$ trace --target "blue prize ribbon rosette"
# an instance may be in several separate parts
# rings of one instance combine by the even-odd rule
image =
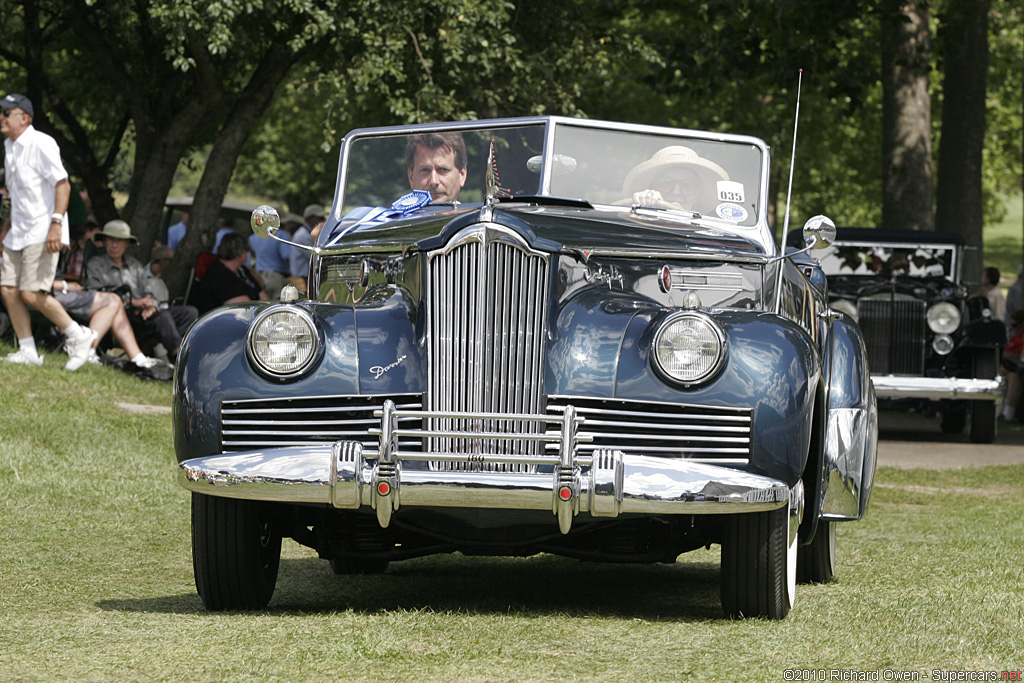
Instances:
[[[348,227],[330,242],[330,245],[336,243],[347,234],[361,228],[375,226],[395,219],[404,217],[430,204],[431,200],[431,192],[420,190],[412,190],[411,192],[395,200],[390,207],[358,208],[349,213],[346,218],[358,218],[357,222]]]

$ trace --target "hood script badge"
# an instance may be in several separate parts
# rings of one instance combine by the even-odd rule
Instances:
[[[382,375],[395,367],[404,361],[407,356],[403,355],[394,362],[386,366],[373,366],[368,370],[374,377],[374,379],[379,379]]]

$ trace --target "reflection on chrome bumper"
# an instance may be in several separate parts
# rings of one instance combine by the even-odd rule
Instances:
[[[886,375],[871,377],[878,398],[904,398],[985,400],[994,401],[1001,400],[1003,393],[1003,377],[990,379],[913,377]]]
[[[783,482],[718,466],[642,456],[628,456],[619,451],[596,451],[586,468],[576,467],[566,476],[556,467],[554,473],[538,474],[412,470],[394,466],[388,473],[377,459],[364,458],[359,442],[340,442],[330,445],[217,455],[183,461],[179,466],[179,483],[187,489],[204,494],[269,501],[329,504],[339,508],[355,509],[365,506],[375,508],[384,527],[398,506],[415,506],[552,510],[562,520],[559,507],[569,506],[568,522],[580,511],[601,517],[614,517],[621,513],[682,514],[753,512],[778,508],[790,501],[790,488]]]

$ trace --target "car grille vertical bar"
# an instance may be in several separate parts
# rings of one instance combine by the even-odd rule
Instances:
[[[865,298],[858,301],[859,323],[867,344],[867,353],[871,372],[877,374],[920,375],[924,373],[926,338],[926,319],[925,302],[919,300],[893,298],[888,295],[884,298]]]
[[[430,380],[426,404],[429,411],[516,414],[543,412],[543,352],[548,284],[548,261],[546,255],[531,251],[515,236],[479,226],[456,237],[449,248],[432,254],[428,272],[428,313]],[[443,437],[433,437],[427,447],[434,452],[536,455],[543,451],[539,442]],[[515,430],[544,432],[543,423],[488,420],[469,421],[449,418],[429,418],[425,427],[432,430],[485,431]],[[481,465],[443,461],[430,464],[437,470],[497,468],[503,471],[533,471],[534,465]]]

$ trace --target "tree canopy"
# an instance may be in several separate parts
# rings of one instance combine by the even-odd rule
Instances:
[[[149,0],[14,0],[0,19],[0,74],[6,92],[25,92],[36,104],[36,125],[56,136],[76,186],[89,190],[97,220],[125,217],[146,247],[159,237],[162,205],[184,160],[196,165],[197,183],[189,233],[173,265],[192,262],[216,229],[217,209],[226,192],[258,197],[299,210],[306,203],[331,201],[340,135],[353,127],[404,122],[549,113],[740,132],[761,136],[774,148],[773,183],[779,203],[785,200],[798,71],[805,71],[794,181],[793,218],[827,212],[843,225],[878,225],[883,217],[883,28],[887,9],[903,0],[856,0],[849,2],[730,0],[599,0],[424,0]],[[1021,189],[1024,11],[1015,0],[986,0],[990,83],[983,104],[987,122],[979,184],[986,216],[997,219],[999,194]],[[933,161],[942,159],[946,26],[958,20],[952,0],[933,0],[927,28],[936,39],[928,58]]]

